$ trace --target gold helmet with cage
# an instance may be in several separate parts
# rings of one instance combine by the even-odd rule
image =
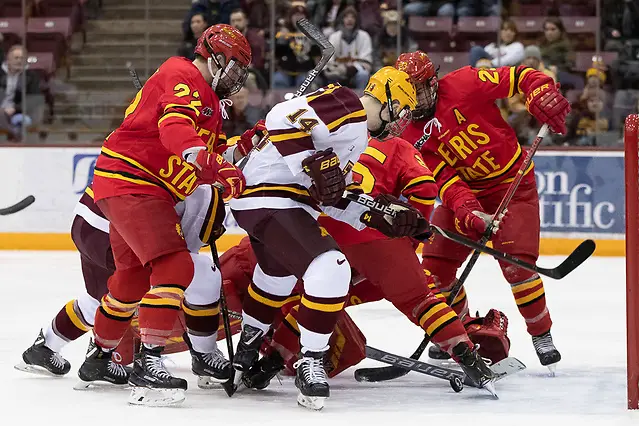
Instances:
[[[383,124],[379,133],[376,135],[371,132],[372,136],[377,138],[384,137],[390,133],[395,136],[399,136],[410,121],[411,117],[411,110],[415,109],[417,104],[415,88],[411,82],[408,74],[393,67],[387,66],[382,68],[370,77],[369,81],[363,93],[377,99],[382,105],[382,111],[386,108],[388,112],[389,120],[382,120]]]

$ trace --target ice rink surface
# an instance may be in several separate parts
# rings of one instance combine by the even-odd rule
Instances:
[[[251,425],[384,425],[388,426],[505,425],[567,426],[572,425],[638,425],[639,413],[626,411],[625,267],[623,258],[593,258],[562,281],[545,280],[547,301],[554,324],[552,330],[555,343],[563,358],[553,379],[547,369],[539,365],[523,320],[518,313],[509,288],[493,259],[483,257],[472,272],[467,289],[472,312],[478,309],[484,314],[491,307],[500,308],[510,319],[511,356],[517,357],[528,366],[527,370],[498,382],[496,386],[500,399],[495,401],[482,391],[468,388],[456,395],[446,382],[415,373],[393,381],[375,384],[355,382],[351,369],[331,381],[331,396],[322,412],[311,412],[296,405],[296,391],[292,378],[285,377],[281,385],[275,380],[266,391],[240,393],[229,399],[222,390],[199,390],[190,369],[190,357],[186,354],[171,355],[167,365],[173,372],[190,380],[186,403],[176,408],[131,407],[126,404],[127,389],[109,387],[80,392],[72,389],[77,380],[76,372],[83,359],[88,337],[67,346],[62,354],[72,363],[72,370],[65,378],[52,378],[23,373],[13,369],[24,349],[31,345],[38,332],[83,286],[78,255],[72,252],[0,252],[0,280],[4,301],[0,314],[2,329],[0,336],[0,417],[2,425],[23,424],[81,426],[94,425],[216,425],[230,426]],[[380,302],[348,309],[372,346],[408,356],[419,343],[423,334],[388,303]],[[553,267],[561,261],[560,257],[543,257],[538,264]],[[382,365],[366,359],[360,366]]]

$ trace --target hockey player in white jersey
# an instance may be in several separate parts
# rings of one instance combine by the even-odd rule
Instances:
[[[211,255],[198,253],[202,247],[213,243],[223,233],[224,205],[220,193],[209,185],[200,185],[193,193],[175,207],[181,219],[180,228],[192,257],[195,269],[193,281],[186,291],[182,307],[184,312],[187,331],[185,337],[192,355],[192,370],[204,383],[228,381],[231,371],[230,364],[216,346],[218,324],[221,277],[219,268],[213,268]],[[93,200],[92,187],[88,187],[77,204],[71,234],[74,242],[80,253],[86,291],[66,304],[47,326],[39,334],[34,344],[22,354],[23,361],[15,367],[21,371],[34,372],[42,371],[59,377],[69,372],[70,364],[59,352],[70,342],[85,334],[93,326],[96,312],[100,305],[100,300],[108,297],[107,280],[113,273],[115,269],[109,238],[109,223]],[[93,358],[93,345],[90,341],[87,359],[78,372],[82,382],[75,388],[86,388],[91,382],[105,382],[122,385],[127,384],[131,369],[107,359]],[[137,398],[147,391],[143,388],[138,390],[133,402],[145,404],[152,400],[153,395]],[[112,356],[119,362],[122,357],[118,351],[133,349],[118,347]]]
[[[321,212],[348,223],[360,230],[367,226],[384,228],[392,236],[414,235],[424,229],[426,222],[418,211],[396,199],[385,198],[384,203],[401,205],[403,209],[389,226],[381,226],[382,215],[376,216],[366,208],[341,198],[346,186],[350,181],[352,167],[366,147],[369,134],[380,139],[390,132],[397,133],[416,104],[415,91],[406,73],[386,66],[372,76],[362,98],[349,89],[338,85],[330,85],[308,95],[280,103],[271,110],[266,119],[267,139],[255,148],[243,170],[247,185],[241,196],[229,203],[239,225],[247,231],[258,262],[243,305],[243,329],[233,363],[234,368],[241,373],[248,371],[257,361],[259,346],[278,309],[285,304],[299,278],[305,283],[298,316],[301,350],[300,359],[295,365],[299,404],[312,409],[321,409],[330,392],[322,362],[331,334],[345,301],[351,276],[350,265],[332,238],[316,221]]]

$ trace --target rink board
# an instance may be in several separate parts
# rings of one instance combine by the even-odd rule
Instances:
[[[597,240],[597,255],[624,256],[624,195],[623,152],[579,151],[542,151],[535,155],[535,170],[540,198],[541,254],[567,254],[583,239],[590,238]],[[98,147],[84,148],[55,147],[19,148],[0,148],[0,168],[6,178],[0,190],[0,207],[10,206],[28,195],[36,196],[36,202],[23,211],[12,215],[0,217],[0,250],[74,250],[69,234],[75,204],[93,176],[93,168],[99,151]],[[223,251],[237,243],[245,233],[237,226],[231,215],[227,215],[225,223],[227,230],[218,243],[218,250]]]

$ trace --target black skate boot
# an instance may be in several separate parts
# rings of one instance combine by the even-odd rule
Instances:
[[[214,351],[210,353],[202,353],[194,350],[187,333],[183,333],[183,339],[189,348],[192,359],[192,371],[198,378],[198,387],[202,389],[210,389],[216,384],[227,382],[231,377],[231,365],[229,361],[225,359],[221,351],[216,347]]]
[[[149,348],[143,345],[140,354],[136,355],[132,372],[129,379],[129,384],[133,387],[128,403],[135,405],[160,406],[166,406],[178,404],[185,400],[185,391],[187,388],[187,382],[185,379],[174,377],[166,370],[161,357],[162,347]]]
[[[82,390],[86,389],[95,382],[105,382],[117,385],[126,385],[131,372],[130,368],[116,363],[112,361],[112,351],[106,351],[94,343],[93,339],[90,339],[86,358],[78,371],[78,375],[81,380],[73,389]]]
[[[247,372],[254,363],[256,362],[259,355],[259,349],[262,343],[263,331],[255,327],[248,325],[244,325],[242,331],[236,352],[233,361],[233,367],[238,371],[243,372]]]
[[[491,369],[487,366],[477,350],[479,346],[475,346],[472,350],[466,343],[460,343],[453,348],[453,352],[458,361],[458,363],[461,367],[469,380],[477,387],[484,388],[494,396],[496,396],[494,385],[494,374]]]
[[[42,373],[57,376],[63,376],[69,372],[72,365],[58,353],[52,350],[45,345],[45,340],[42,328],[38,336],[31,347],[24,351],[22,355],[23,362],[16,365],[15,368],[21,371],[39,374]]]
[[[540,361],[541,365],[548,367],[551,373],[554,375],[557,363],[561,360],[561,355],[554,345],[550,331],[540,336],[533,336],[532,339],[536,353]]]
[[[324,407],[325,401],[330,395],[330,390],[323,363],[323,357],[326,352],[316,352],[308,351],[300,355],[300,359],[293,365],[296,370],[296,377],[295,384],[299,391],[297,401],[299,405],[314,410],[320,410]]]
[[[269,385],[271,380],[284,368],[284,360],[276,349],[273,352],[257,361],[242,378],[244,384],[247,388],[260,389],[258,390],[264,389]]]
[[[434,344],[430,346],[429,345],[428,354],[429,358],[437,360],[447,360],[451,358],[449,354],[441,349],[440,347]]]

